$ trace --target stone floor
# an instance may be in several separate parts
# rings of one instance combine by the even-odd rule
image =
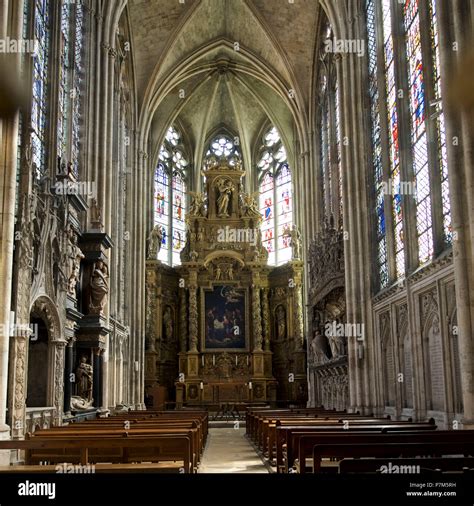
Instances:
[[[200,466],[199,465],[198,473],[268,473],[269,471],[248,440],[245,436],[245,428],[235,428],[233,426],[229,427],[210,428],[208,438]]]

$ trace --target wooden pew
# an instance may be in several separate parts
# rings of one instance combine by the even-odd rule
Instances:
[[[455,457],[433,458],[428,457],[416,458],[395,458],[386,457],[382,458],[345,458],[338,463],[338,470],[339,474],[355,473],[380,473],[384,475],[383,466],[387,467],[386,473],[390,472],[394,474],[403,474],[407,467],[411,468],[419,466],[420,474],[430,473],[461,472],[474,472],[474,458],[470,457]],[[392,466],[398,466],[397,470]]]
[[[438,441],[418,441],[406,442],[406,441],[367,443],[339,443],[333,444],[323,443],[315,445],[313,451],[313,473],[318,473],[321,469],[321,462],[323,457],[331,458],[360,457],[392,457],[396,458],[403,457],[430,456],[457,455],[474,456],[474,441],[447,441],[445,438]]]
[[[328,424],[324,426],[310,427],[291,426],[287,427],[277,427],[277,472],[289,472],[296,460],[300,473],[305,473],[305,467],[306,457],[311,457],[314,444],[318,443],[325,434],[332,433],[336,435],[340,439],[355,432],[364,433],[373,433],[376,435],[381,435],[387,431],[407,432],[408,424],[399,424],[395,421],[391,422],[360,424],[352,423],[346,429],[344,425]],[[436,426],[426,423],[416,423],[409,426],[411,431],[416,431],[417,434],[426,431],[435,432]],[[284,459],[283,450],[283,441],[286,441],[286,454]]]
[[[167,434],[162,436],[156,435],[152,437],[131,437],[119,438],[115,437],[81,438],[55,438],[47,439],[37,438],[21,441],[0,441],[0,449],[25,450],[26,458],[26,465],[38,464],[46,460],[58,464],[65,462],[72,464],[97,464],[103,462],[108,463],[157,462],[175,461],[182,462],[183,473],[191,473],[196,471],[192,463],[192,453],[191,438],[184,434]]]

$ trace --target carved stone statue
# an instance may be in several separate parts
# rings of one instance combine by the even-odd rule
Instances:
[[[68,254],[68,293],[74,297],[77,283],[79,278],[80,267],[80,263],[84,256],[81,250],[77,245],[77,237],[72,227],[69,227],[67,232],[68,240],[68,244],[67,248]]]
[[[301,235],[296,225],[293,225],[292,229],[285,234],[291,238],[292,256],[292,260],[301,260],[301,254],[302,246]]]
[[[93,229],[97,229],[102,230],[103,228],[101,208],[98,204],[97,200],[94,198],[91,199],[90,212],[90,222]]]
[[[216,185],[219,195],[217,199],[217,213],[219,218],[224,218],[229,216],[229,207],[231,195],[234,189],[232,181],[224,179],[220,179]]]
[[[231,266],[233,265],[229,266],[227,273],[227,277],[229,280],[233,280],[234,278],[233,267]]]
[[[343,336],[333,335],[329,335],[328,338],[331,351],[333,360],[334,359],[344,355],[344,350],[345,344]]]
[[[80,362],[76,370],[77,394],[78,396],[88,402],[92,401],[92,390],[93,370],[92,365],[88,364],[86,355],[82,355]]]
[[[101,314],[106,303],[109,289],[108,284],[108,269],[106,265],[102,260],[99,260],[94,264],[90,281],[90,300],[89,309],[91,314]]]
[[[149,235],[148,240],[148,259],[156,260],[159,252],[161,248],[163,237],[163,233],[162,229],[160,225],[155,225]]]
[[[279,340],[282,340],[286,338],[286,313],[283,307],[284,306],[279,305],[276,311],[277,327],[277,335]]]
[[[172,340],[173,336],[173,320],[172,311],[170,306],[166,306],[165,310],[163,314],[164,338],[168,341]]]
[[[326,354],[326,342],[319,330],[315,330],[313,339],[310,344],[310,358],[315,365],[320,365],[325,363],[328,361],[328,357]]]

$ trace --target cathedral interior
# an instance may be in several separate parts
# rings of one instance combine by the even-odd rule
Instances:
[[[44,431],[136,412],[202,410],[225,421],[258,406],[278,410],[329,410],[401,423],[435,424],[442,431],[474,429],[474,50],[474,1],[463,0],[0,0],[0,465],[22,462],[9,445]]]

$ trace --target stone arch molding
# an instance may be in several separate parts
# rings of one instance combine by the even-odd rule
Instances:
[[[66,344],[66,342],[63,338],[63,327],[57,308],[51,299],[45,295],[41,295],[32,303],[30,310],[30,315],[35,315],[43,319],[48,330],[48,338],[49,342],[61,343]]]
[[[47,295],[41,295],[32,304],[30,310],[30,315],[34,315],[40,318],[45,322],[48,333],[48,388],[47,393],[49,402],[49,406],[53,406],[55,409],[53,416],[53,422],[55,426],[61,424],[63,413],[64,379],[64,363],[65,347],[67,343],[63,336],[63,327],[59,313],[53,301]],[[24,375],[25,386],[27,385],[28,363],[26,363]]]

